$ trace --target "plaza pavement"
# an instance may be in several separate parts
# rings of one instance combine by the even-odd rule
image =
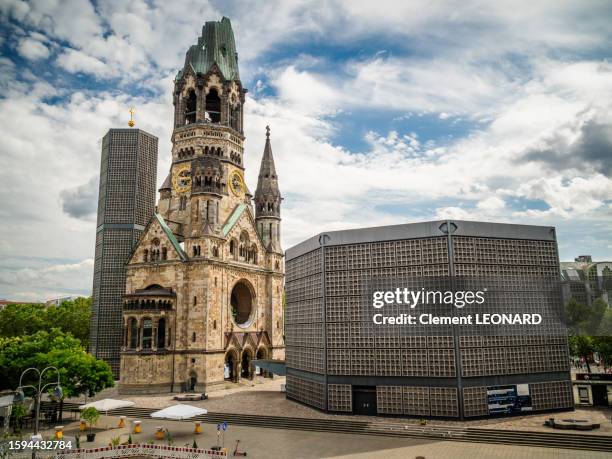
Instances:
[[[361,458],[410,459],[421,456],[427,459],[602,459],[610,457],[611,453],[508,445],[439,441],[424,439],[379,437],[375,436],[259,428],[230,425],[225,435],[225,445],[231,458],[236,440],[240,439],[240,449],[248,453],[248,458],[259,459]],[[146,443],[153,440],[156,444],[167,444],[166,440],[154,440],[154,433],[157,426],[162,426],[171,432],[174,446],[191,446],[195,438],[199,448],[209,448],[217,444],[216,427],[212,424],[202,424],[203,434],[193,434],[194,423],[190,421],[172,421],[148,419],[142,419],[142,434],[132,434],[132,438],[135,443]],[[117,426],[119,418],[111,416],[102,416],[95,431],[97,435],[95,443],[87,443],[82,435],[81,447],[93,448],[108,445],[113,437],[120,437],[122,442],[127,440],[132,424],[129,419],[126,428],[111,428],[104,431],[103,426]],[[77,421],[65,424],[66,440],[79,432],[79,425]],[[46,439],[53,435],[52,429],[42,432]]]
[[[286,399],[285,394],[280,391],[281,384],[285,383],[285,377],[276,377],[272,380],[266,378],[256,377],[253,382],[242,382],[238,384],[228,383],[221,389],[208,393],[209,400],[190,402],[181,402],[205,408],[212,412],[294,417],[298,418],[360,420],[372,422],[385,422],[410,424],[414,425],[418,424],[418,419],[410,418],[395,418],[355,416],[351,415],[326,414],[307,406]],[[551,432],[550,428],[544,427],[544,421],[551,417],[559,419],[587,419],[601,424],[601,429],[583,433],[587,435],[605,435],[612,436],[612,409],[579,408],[574,411],[476,420],[466,422],[434,419],[428,423],[433,426],[482,427],[497,429],[520,430]],[[67,401],[81,403],[106,398],[119,398],[134,401],[137,407],[150,408],[163,408],[179,402],[173,400],[174,394],[148,395],[144,396],[120,395],[116,387],[99,392],[94,398],[75,398]]]

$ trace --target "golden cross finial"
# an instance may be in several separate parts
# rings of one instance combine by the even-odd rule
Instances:
[[[130,115],[130,121],[129,119],[128,124],[131,128],[132,127],[135,125],[134,116],[135,111],[134,107],[130,107],[129,111]]]

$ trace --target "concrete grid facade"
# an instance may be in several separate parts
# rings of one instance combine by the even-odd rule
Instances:
[[[117,378],[119,373],[122,332],[122,314],[123,296],[125,289],[125,264],[133,248],[154,211],[155,205],[158,141],[156,137],[138,129],[110,129],[103,139],[102,145],[94,271],[90,350],[93,355],[108,362]]]
[[[469,279],[481,276],[501,281],[513,302],[527,305],[533,310],[543,309],[546,301],[557,301],[528,291],[528,279],[536,277],[556,281],[560,277],[555,228],[487,223],[438,221],[423,223],[323,233],[286,251],[286,352],[288,397],[329,412],[356,412],[356,398],[371,401],[371,414],[468,418],[488,415],[487,387],[528,384],[533,411],[569,408],[573,406],[566,335],[556,333],[539,336],[518,333],[511,336],[460,336],[450,328],[448,333],[409,335],[392,331],[381,335],[373,330],[371,300],[365,292],[372,279],[401,275],[407,279],[445,276]]]

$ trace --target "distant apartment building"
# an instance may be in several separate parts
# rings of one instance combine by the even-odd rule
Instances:
[[[55,298],[45,301],[46,306],[60,306],[63,302],[73,301],[80,297],[81,296],[65,296],[61,297]]]
[[[119,374],[123,324],[122,314],[123,296],[125,292],[125,265],[128,258],[154,212],[155,207],[158,147],[158,138],[140,129],[110,129],[103,139],[102,146],[95,254],[90,342],[90,352],[95,356],[108,362],[117,378]]]
[[[581,304],[591,305],[595,299],[599,298],[603,299],[606,304],[611,305],[612,297],[612,261],[593,262],[591,255],[582,255],[576,258],[574,262],[560,262],[561,275],[563,280],[563,288],[564,296],[566,301],[573,298]]]
[[[0,299],[0,310],[3,310],[7,305],[14,304],[28,304],[27,302],[11,301],[13,300]]]

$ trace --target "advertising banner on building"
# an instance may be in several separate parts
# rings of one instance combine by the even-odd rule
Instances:
[[[532,404],[530,392],[528,384],[519,384],[517,385],[491,386],[487,387],[488,410],[490,415],[497,414],[511,414],[532,411]]]

